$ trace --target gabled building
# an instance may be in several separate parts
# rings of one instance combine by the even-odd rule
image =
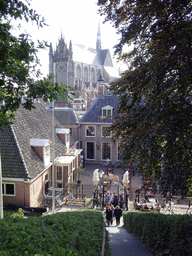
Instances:
[[[102,162],[111,163],[115,164],[118,160],[118,150],[119,144],[117,141],[113,143],[112,137],[112,133],[108,130],[112,123],[114,115],[115,115],[116,109],[119,104],[119,96],[106,95],[100,98],[97,98],[88,110],[80,120],[79,122],[80,126],[80,135],[81,141],[80,145],[84,150],[85,159],[86,163],[95,164],[99,164]]]
[[[70,129],[62,127],[61,123],[54,117],[54,128],[52,128],[52,115],[40,102],[34,102],[36,108],[30,111],[26,110],[21,106],[17,111],[15,120],[13,125],[3,128],[0,132],[1,154],[2,175],[3,189],[3,200],[5,205],[12,204],[23,206],[36,207],[41,206],[45,194],[52,185],[52,164],[54,159],[54,169],[55,187],[62,188],[68,183],[75,182],[78,178],[78,169],[80,162],[80,158],[81,150],[76,149],[76,142],[70,135]],[[52,140],[52,133],[54,133],[54,146]],[[54,152],[54,158],[53,156],[52,152]]]

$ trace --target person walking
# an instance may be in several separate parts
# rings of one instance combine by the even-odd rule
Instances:
[[[114,191],[113,198],[113,202],[112,203],[115,208],[118,204],[118,197]]]
[[[121,193],[119,197],[119,204],[120,208],[123,208],[123,194]]]
[[[108,201],[109,200],[111,203],[115,200],[114,199],[112,192],[110,192],[109,197]]]
[[[122,215],[122,211],[120,207],[118,206],[120,205],[117,205],[114,211],[114,215],[116,219],[116,226],[119,226],[120,222],[120,219]]]
[[[110,200],[110,195],[109,197],[110,193],[111,192],[107,191],[106,198],[105,204],[106,202],[107,204]]]
[[[111,208],[109,207],[111,206],[107,206],[106,211],[105,212],[107,225],[110,226],[111,222],[113,217]]]
[[[114,211],[115,209],[112,203],[111,208],[112,213],[111,226],[113,223],[114,215]]]

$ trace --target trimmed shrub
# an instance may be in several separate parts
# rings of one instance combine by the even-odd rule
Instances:
[[[138,238],[149,248],[151,252],[155,253],[155,255],[170,255],[168,256],[192,255],[192,215],[166,215],[153,212],[149,213],[141,212],[123,212],[124,222],[124,227],[131,233]]]
[[[69,255],[73,256],[78,255],[89,255],[93,256],[100,255],[103,241],[104,218],[101,212],[93,210],[87,210],[85,211],[75,211],[60,213],[42,217],[24,218],[17,217],[13,218],[9,215],[2,220],[0,220],[0,255],[10,256],[35,255],[50,255],[52,256]]]

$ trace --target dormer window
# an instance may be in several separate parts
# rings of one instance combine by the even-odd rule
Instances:
[[[30,144],[38,155],[40,156],[38,157],[41,157],[45,165],[45,166],[49,164],[50,162],[50,141],[47,139],[30,139]]]
[[[68,150],[70,146],[70,129],[66,128],[56,128],[56,132],[65,145]]]
[[[102,108],[102,117],[111,118],[112,118],[112,113],[113,107],[112,107],[108,105]]]

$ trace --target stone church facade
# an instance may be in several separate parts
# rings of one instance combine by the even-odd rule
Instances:
[[[99,24],[97,35],[96,45],[96,49],[86,47],[82,45],[72,45],[71,40],[68,47],[62,35],[58,42],[56,46],[56,50],[53,52],[52,44],[50,45],[49,58],[49,74],[52,74],[55,82],[62,83],[67,86],[75,89],[76,97],[83,99],[87,101],[98,97],[99,91],[98,81],[105,76],[105,85],[111,81],[110,74],[106,73],[107,68],[109,69],[113,69],[113,64],[109,49],[101,49],[101,39],[100,26]],[[101,91],[105,92],[106,88]]]

